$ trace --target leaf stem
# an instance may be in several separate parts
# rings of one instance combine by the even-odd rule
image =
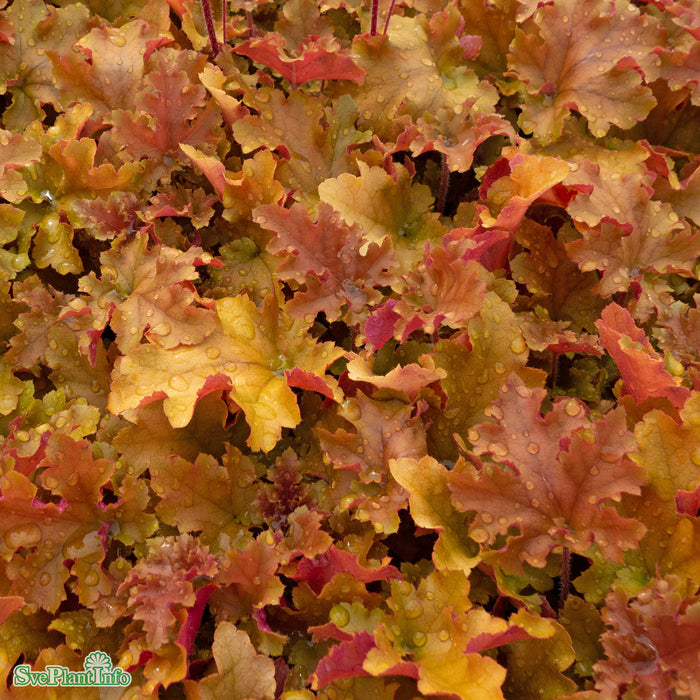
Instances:
[[[561,590],[560,588],[559,609],[563,608],[569,594],[571,569],[571,554],[568,547],[563,547],[562,552],[562,560],[560,580]]]
[[[442,171],[439,191],[437,203],[437,210],[440,214],[444,214],[444,212],[449,184],[450,172],[447,162],[447,154],[441,153]]]
[[[551,372],[552,380],[552,388],[554,389],[556,386],[558,371],[558,366],[559,352],[552,352]]]
[[[220,47],[216,36],[211,6],[209,0],[201,0],[201,3],[205,19],[206,26],[210,41],[213,57],[216,57],[220,50]]]
[[[372,0],[371,24],[370,27],[370,36],[374,36],[377,34],[377,30],[378,10],[379,0]]]
[[[227,12],[228,0],[223,0],[222,3],[222,44],[226,46],[227,40],[227,28],[226,24],[227,20]]]
[[[246,12],[247,24],[251,37],[254,37],[258,35],[257,28],[253,21],[253,16],[251,11],[247,10]]]
[[[385,23],[384,29],[383,31],[383,35],[386,36],[388,28],[390,18],[392,14],[395,3],[395,0],[391,0],[391,2]]]

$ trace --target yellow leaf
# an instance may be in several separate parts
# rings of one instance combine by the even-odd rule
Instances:
[[[468,536],[467,515],[456,511],[451,503],[451,493],[447,484],[447,469],[429,455],[419,461],[414,459],[404,458],[390,461],[391,474],[409,492],[411,514],[417,526],[436,529],[440,534],[433,550],[433,560],[438,570],[446,569],[461,570],[468,574],[479,559],[479,546]]]
[[[213,654],[218,669],[218,673],[205,677],[200,683],[198,688],[201,700],[218,700],[225,697],[231,700],[245,700],[252,697],[258,700],[272,700],[275,696],[275,669],[272,659],[256,652],[247,634],[225,620],[217,626],[212,647]]]
[[[246,296],[218,299],[217,308],[220,328],[196,345],[166,349],[152,344],[141,345],[117,361],[108,406],[113,413],[119,413],[142,406],[165,396],[163,403],[164,412],[174,428],[182,428],[190,422],[197,402],[202,396],[221,389],[229,389],[231,398],[244,412],[251,431],[248,443],[253,450],[270,451],[280,439],[282,427],[295,427],[300,421],[300,412],[291,385],[300,386],[300,377],[315,377],[314,387],[335,398],[340,398],[339,388],[323,378],[326,368],[344,353],[331,343],[317,343],[307,334],[308,324],[300,320],[293,320],[277,307],[273,297],[268,297],[261,312]]]
[[[700,393],[695,392],[688,400],[680,413],[681,423],[677,422],[667,414],[659,410],[652,411],[646,415],[643,422],[636,425],[635,433],[639,446],[639,452],[632,455],[633,459],[647,471],[648,483],[662,500],[673,500],[678,489],[692,491],[700,484]]]

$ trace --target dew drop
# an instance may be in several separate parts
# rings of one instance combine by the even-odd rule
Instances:
[[[28,524],[14,527],[8,530],[5,534],[4,539],[7,546],[12,552],[21,547],[31,547],[39,543],[42,537],[42,532],[39,526],[35,524]]]
[[[489,512],[482,512],[481,515],[481,519],[483,523],[488,524],[492,523],[494,519],[494,515]]]
[[[412,590],[412,587],[409,581],[405,580],[401,580],[397,585],[398,590],[400,594],[405,596],[410,594]]]
[[[442,629],[438,631],[438,638],[442,641],[444,642],[449,640],[450,636],[450,635],[449,631],[445,629]]]
[[[127,40],[123,33],[119,32],[119,33],[114,29],[109,30],[109,35],[110,42],[114,45],[118,47],[123,47],[127,44]]]
[[[557,255],[555,251],[551,248],[547,248],[545,256],[545,260],[548,266],[552,268],[557,268],[559,264],[559,260]]]
[[[423,614],[424,610],[422,604],[417,600],[409,600],[404,607],[404,612],[407,618],[411,619],[415,619],[419,617]]]
[[[331,608],[329,615],[330,617],[330,621],[338,627],[341,628],[348,624],[350,617],[349,613],[345,607],[341,605],[336,605]]]
[[[581,411],[581,407],[578,401],[574,399],[569,399],[565,405],[565,411],[569,416],[574,417],[578,415]]]
[[[245,317],[240,317],[236,323],[235,329],[237,334],[244,340],[250,341],[254,339],[256,333],[255,326],[251,320]]]
[[[527,446],[527,450],[529,454],[535,455],[539,452],[539,448],[540,449],[538,444],[534,442],[530,442]]]
[[[531,391],[528,387],[521,385],[517,387],[516,388],[516,393],[522,398],[529,398],[531,395]]]
[[[476,527],[471,530],[470,536],[474,541],[478,543],[482,543],[486,542],[489,538],[488,532],[484,528]]]
[[[47,586],[50,584],[52,576],[48,572],[44,572],[40,575],[39,580],[39,582],[41,586]]]
[[[356,400],[352,399],[347,399],[343,404],[343,415],[346,419],[354,422],[360,420],[362,416],[362,410],[359,404]]]
[[[427,635],[421,631],[416,631],[413,636],[413,643],[415,647],[421,647],[425,645],[427,641]]]
[[[166,336],[170,334],[172,330],[171,325],[167,322],[161,322],[152,328],[150,332],[157,336]]]
[[[214,346],[208,346],[205,351],[208,358],[213,360],[218,358],[221,354],[221,348]]]
[[[473,443],[477,442],[480,438],[480,434],[477,430],[473,429],[469,429],[467,435],[469,441]]]
[[[183,392],[188,390],[190,385],[188,381],[181,375],[174,375],[169,379],[168,384],[173,391]]]
[[[528,480],[527,482],[526,480],[525,486],[527,490],[533,490],[534,488],[534,484],[532,481]]]
[[[84,581],[87,586],[96,586],[99,582],[99,576],[97,572],[91,569],[86,575]]]
[[[505,443],[498,441],[493,441],[488,444],[488,450],[497,456],[502,457],[506,456],[509,452],[509,448]]]
[[[618,462],[620,458],[619,452],[609,447],[604,447],[602,448],[599,456],[602,461],[610,464],[614,464]]]
[[[522,336],[518,336],[511,341],[510,346],[511,351],[515,354],[521,354],[526,351],[527,347],[526,343]]]
[[[494,418],[500,421],[504,418],[504,413],[501,407],[495,404],[491,404],[486,407],[484,411],[486,415]]]

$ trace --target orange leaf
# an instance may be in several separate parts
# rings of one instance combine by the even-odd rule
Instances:
[[[389,285],[394,278],[389,272],[395,263],[390,243],[387,239],[380,245],[374,242],[367,244],[358,226],[344,224],[329,205],[322,202],[319,206],[317,223],[313,223],[303,205],[296,202],[290,209],[269,205],[255,209],[255,222],[276,234],[268,244],[268,250],[284,257],[277,271],[280,279],[293,279],[306,285],[306,290],[296,294],[286,307],[296,315],[313,317],[321,310],[331,322],[345,314],[365,312],[372,301],[380,298],[380,294],[374,290],[374,286]]]
[[[642,271],[661,273],[674,272],[692,274],[696,259],[700,254],[700,236],[680,220],[669,204],[652,199],[653,190],[640,175],[635,173],[621,175],[591,164],[584,164],[576,171],[576,180],[587,187],[592,186],[590,193],[580,193],[569,207],[569,211],[578,222],[577,226],[582,233],[582,238],[566,245],[567,253],[580,267],[582,271],[602,270],[605,274],[595,290],[605,297],[619,291],[627,291],[631,281],[638,279]]]
[[[609,2],[605,0],[565,0],[540,8],[516,33],[509,57],[509,68],[528,86],[521,121],[522,128],[544,143],[558,140],[565,120],[571,109],[576,109],[588,119],[590,129],[596,137],[604,137],[612,123],[626,130],[645,117],[654,105],[650,90],[642,85],[642,78],[636,70],[634,61],[624,62],[628,57],[643,62],[664,42],[660,28],[646,14],[644,20],[636,7],[620,0]]]
[[[637,521],[621,518],[608,501],[619,501],[623,492],[637,494],[643,477],[639,468],[624,456],[634,448],[634,438],[626,429],[624,410],[620,408],[593,422],[586,418],[582,405],[575,399],[556,399],[551,412],[540,418],[540,406],[546,391],[539,389],[531,390],[519,380],[512,378],[501,389],[501,397],[487,409],[487,414],[497,419],[498,423],[483,423],[470,430],[468,435],[476,454],[490,454],[495,462],[509,465],[507,471],[496,464],[486,464],[479,473],[469,469],[452,471],[448,479],[455,507],[461,511],[477,511],[469,533],[477,542],[491,543],[498,534],[506,534],[510,526],[518,527],[519,535],[509,536],[503,549],[487,554],[509,572],[521,572],[524,560],[536,567],[545,567],[547,554],[561,545],[586,555],[594,543],[610,559],[620,562],[624,550],[635,546],[646,529]],[[581,427],[591,433],[591,438],[584,437]]]
[[[273,69],[290,83],[293,91],[300,85],[315,80],[348,80],[362,84],[364,73],[354,62],[351,57],[340,53],[340,45],[336,39],[327,37],[319,37],[308,39],[298,49],[299,57],[288,56],[285,49],[283,36],[269,31],[264,37],[251,39],[236,46],[235,51]]]
[[[616,362],[625,383],[625,391],[631,395],[635,402],[639,403],[651,397],[664,397],[680,409],[692,393],[665,370],[663,361],[651,345],[643,330],[636,326],[632,317],[627,310],[613,302],[604,309],[601,315],[601,320],[596,322],[599,331],[601,343]]]
[[[695,583],[672,576],[656,579],[632,601],[628,601],[623,587],[619,587],[606,598],[606,606],[603,612],[603,619],[611,628],[603,634],[602,641],[607,657],[596,664],[596,687],[604,698],[615,698],[628,689],[639,697],[659,697],[674,692],[681,696],[693,698],[700,695],[700,682],[696,674],[700,634],[700,597]]]
[[[46,49],[61,52],[70,52],[74,43],[85,32],[90,16],[88,8],[82,4],[58,8],[46,5],[42,0],[20,0],[3,11],[4,19],[9,20],[14,28],[14,43],[0,43],[0,81],[6,84],[13,97],[12,104],[3,113],[3,123],[5,127],[21,131],[29,123],[44,116],[41,103],[49,103],[60,109],[59,92],[52,80],[51,64]]]
[[[67,595],[63,587],[72,570],[96,595],[97,587],[104,588],[105,582],[101,566],[105,553],[104,546],[105,528],[113,517],[113,507],[101,508],[101,487],[110,480],[115,465],[107,459],[92,459],[91,444],[86,440],[75,441],[61,434],[53,434],[49,439],[44,458],[39,466],[43,467],[40,480],[43,489],[61,499],[60,506],[55,503],[41,503],[36,499],[37,487],[21,474],[14,471],[7,472],[0,480],[3,514],[0,526],[0,553],[8,562],[6,572],[12,583],[11,592],[21,595],[32,606],[54,611]]]

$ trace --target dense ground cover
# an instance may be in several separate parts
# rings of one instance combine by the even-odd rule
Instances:
[[[12,687],[12,667],[59,665],[79,672],[88,653],[101,652],[133,676],[129,688],[61,690],[58,697],[318,698],[700,698],[700,313],[697,308],[700,207],[700,29],[695,0],[450,0],[382,0],[379,7],[355,0],[236,0],[211,7],[189,0],[0,1],[0,344],[0,681],[4,697],[46,697],[47,690]]]

